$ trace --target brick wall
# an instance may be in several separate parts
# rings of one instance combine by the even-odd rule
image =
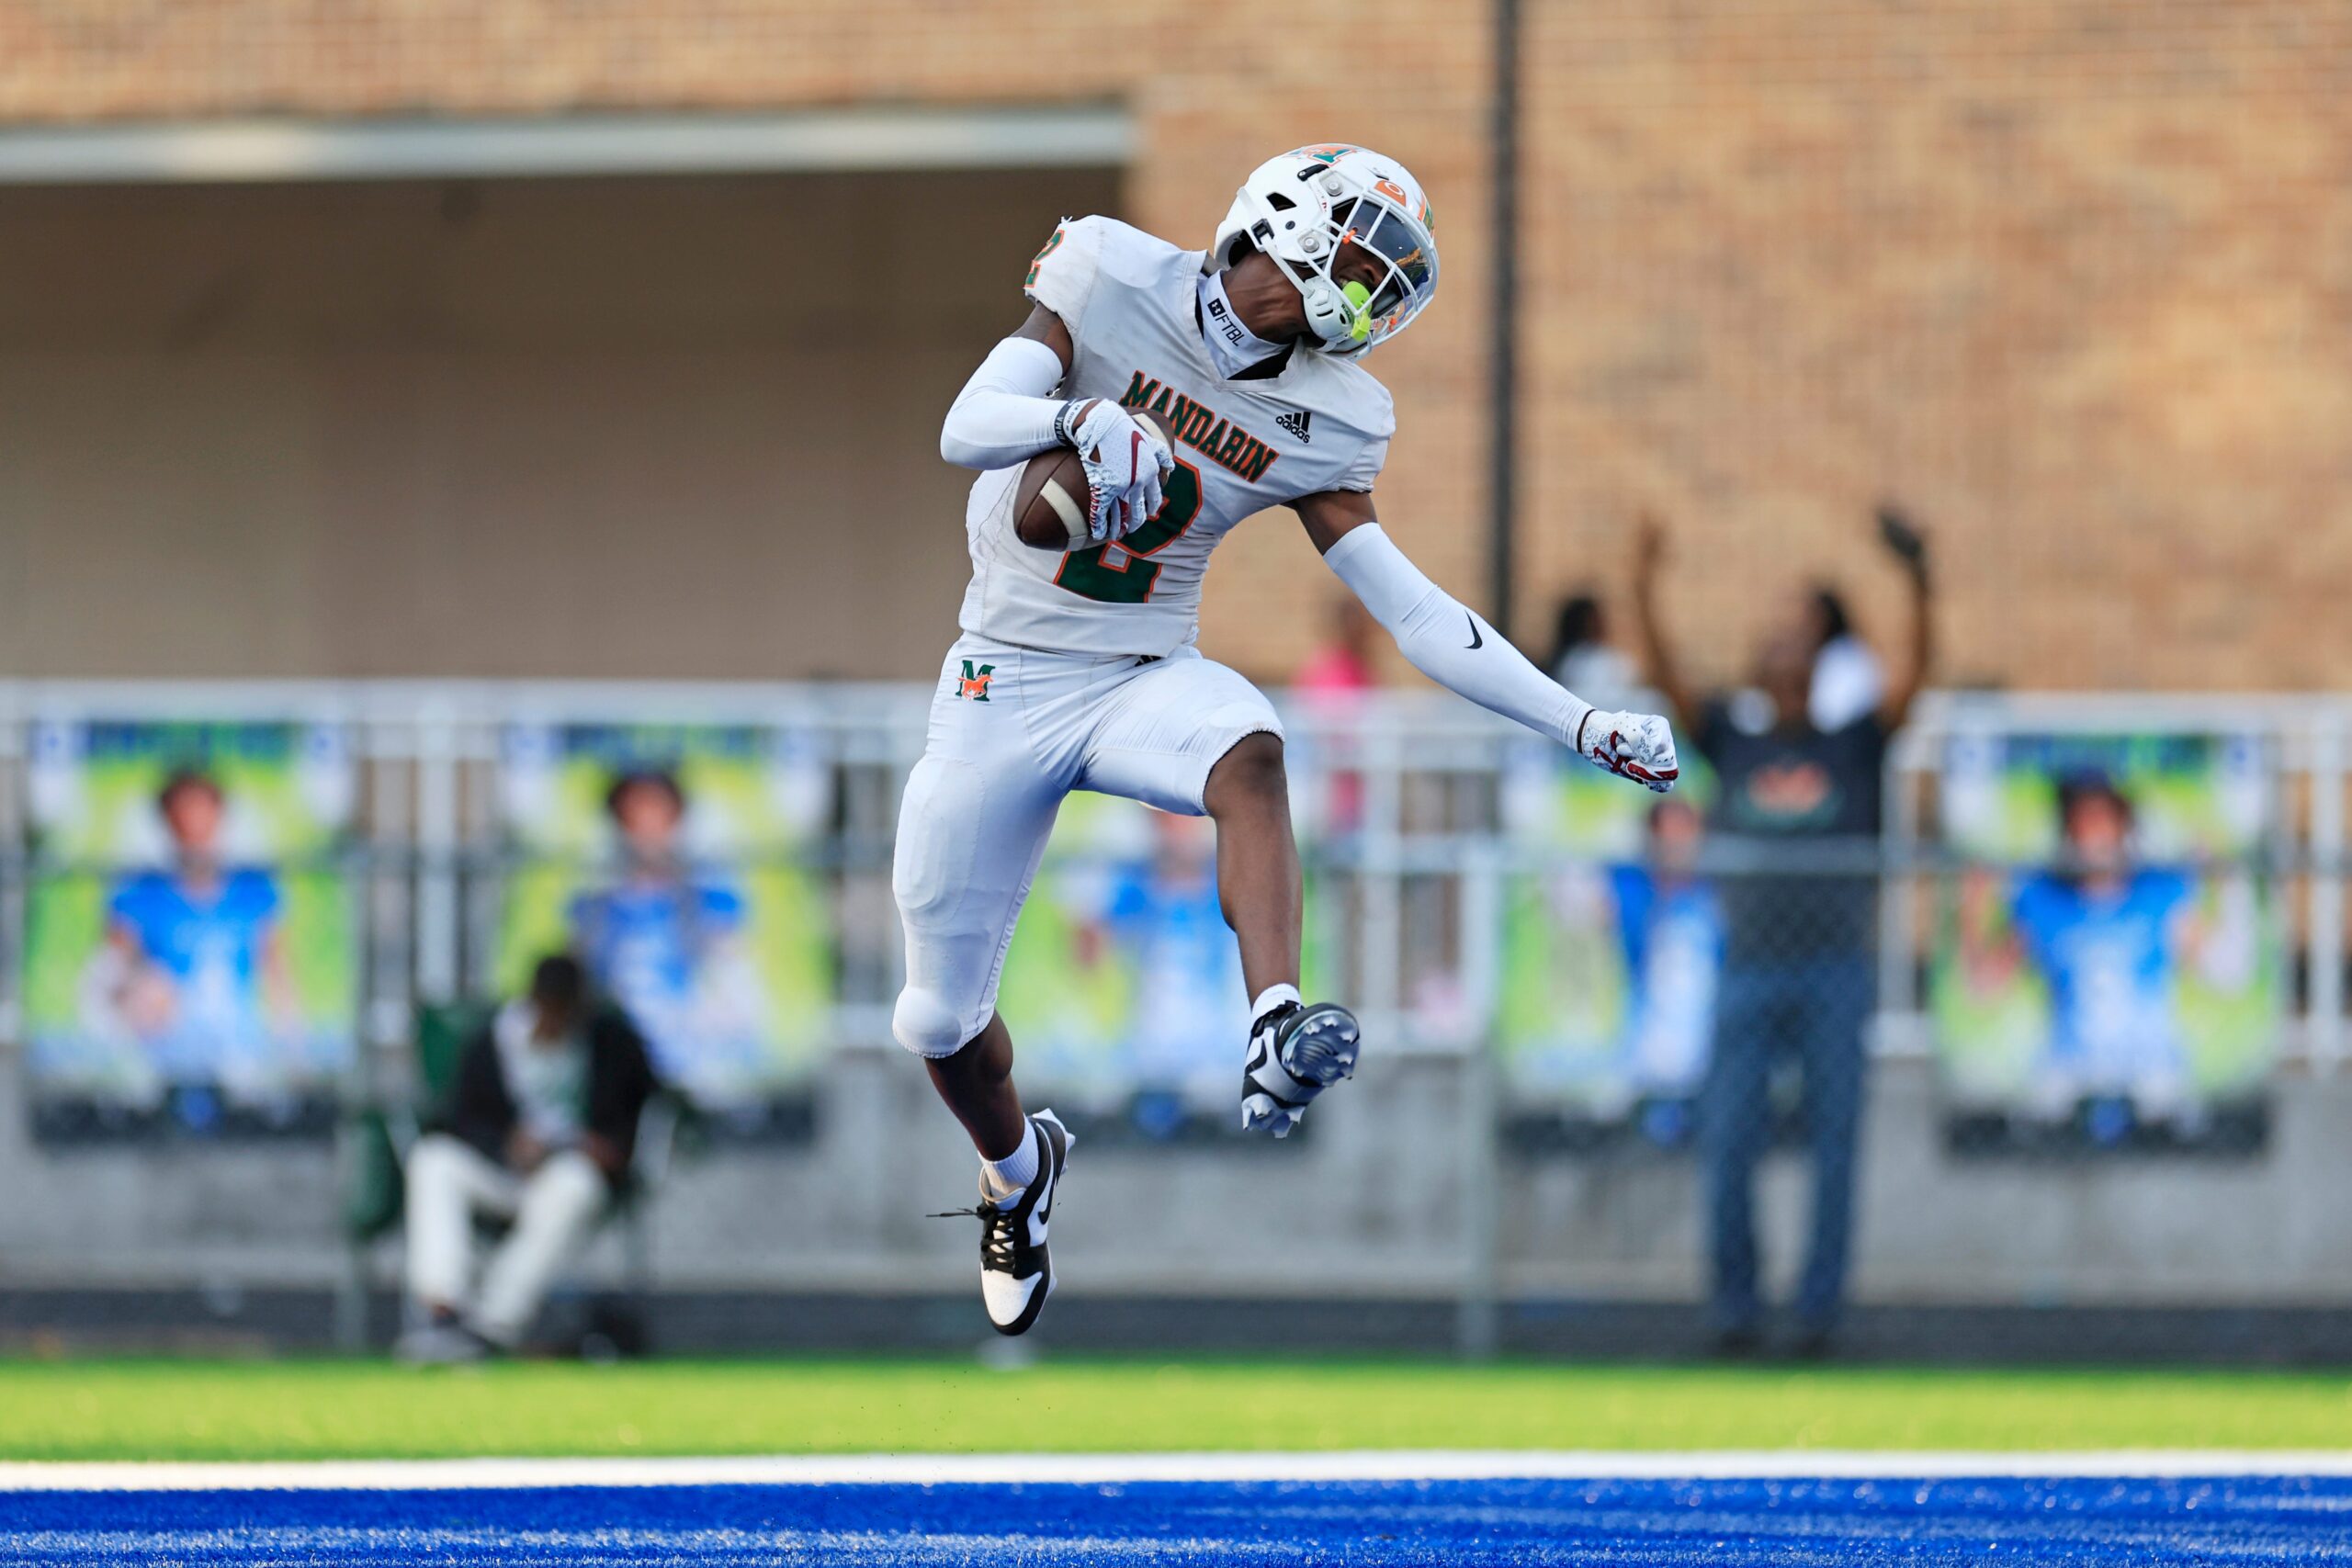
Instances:
[[[1869,502],[1898,494],[1937,527],[1948,570],[1948,674],[2041,686],[2312,686],[2352,675],[2352,628],[2337,602],[2352,573],[2352,0],[1528,0],[1523,626],[1534,642],[1553,597],[1577,580],[1619,581],[1631,513],[1656,503],[1679,521],[1675,614],[1701,669],[1728,672],[1793,581],[1826,571],[1853,585],[1867,624],[1883,625],[1893,583],[1864,546]],[[510,114],[905,101],[1125,100],[1142,128],[1127,215],[1170,236],[1203,243],[1239,173],[1269,150],[1307,140],[1362,139],[1408,161],[1434,194],[1449,270],[1440,305],[1374,365],[1397,391],[1402,431],[1384,499],[1393,529],[1435,574],[1468,593],[1482,590],[1485,11],[1425,0],[1268,6],[834,0],[795,6],[627,0],[313,0],[307,4],[0,0],[0,118],[36,121],[243,114]],[[1279,669],[1312,637],[1291,578],[1314,567],[1295,528],[1272,520],[1238,538],[1211,579],[1209,639],[1252,669]]]

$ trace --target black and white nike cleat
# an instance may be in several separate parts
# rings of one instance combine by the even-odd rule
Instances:
[[[1300,1120],[1308,1102],[1331,1085],[1352,1076],[1361,1045],[1358,1021],[1349,1010],[1333,1003],[1301,1004],[1291,1002],[1268,1011],[1253,1027],[1245,1068],[1242,1106],[1243,1128],[1265,1127],[1277,1138],[1285,1137]]]
[[[1018,1194],[1003,1204],[985,1200],[970,1210],[951,1211],[936,1218],[976,1214],[981,1221],[981,1286],[984,1306],[992,1325],[1001,1335],[1017,1336],[1028,1331],[1041,1314],[1056,1282],[1046,1239],[1050,1214],[1074,1139],[1048,1109],[1028,1118],[1034,1134],[1042,1141],[1037,1176]]]

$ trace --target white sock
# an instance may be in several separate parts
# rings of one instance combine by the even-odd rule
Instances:
[[[1018,1148],[1000,1160],[981,1159],[983,1191],[991,1202],[1001,1202],[1018,1194],[1037,1177],[1039,1167],[1040,1141],[1034,1130],[1024,1126],[1024,1135]]]
[[[1300,993],[1294,984],[1282,983],[1268,987],[1251,1004],[1250,1015],[1253,1024],[1279,1007],[1288,1004],[1299,1004],[1302,1000]]]

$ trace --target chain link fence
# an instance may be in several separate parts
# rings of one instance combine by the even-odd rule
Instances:
[[[2004,1344],[2038,1313],[2157,1344],[2167,1314],[2265,1319],[2256,1348],[2304,1344],[2302,1322],[2352,1287],[2352,1234],[2332,1213],[2332,1150],[2352,1122],[2341,1079],[2341,715],[2325,704],[1931,703],[1894,752],[1883,837],[1774,841],[1720,831],[1704,783],[1660,802],[1455,705],[1400,696],[1293,716],[1292,782],[1307,867],[1306,988],[1355,1005],[1372,1043],[1363,1072],[1283,1146],[1243,1138],[1232,1097],[1247,1005],[1216,899],[1212,829],[1101,796],[1072,797],[1016,937],[1002,997],[1029,1101],[1061,1108],[1085,1146],[1063,1223],[1075,1342],[1182,1339],[1265,1300],[1341,1300],[1368,1347],[1448,1336],[1466,1348],[1745,1349],[1762,1337],[1917,1352]],[[346,1339],[383,1334],[401,1243],[382,1162],[435,1089],[426,1035],[449,1009],[509,994],[545,951],[577,950],[634,1015],[690,1113],[648,1195],[589,1270],[591,1298],[625,1285],[673,1344],[922,1343],[966,1335],[967,1246],[919,1218],[969,1187],[969,1155],[886,1028],[900,957],[887,878],[899,786],[921,746],[921,691],[592,687],[83,688],[17,690],[0,728],[4,1010],[17,1051],[0,1123],[12,1323],[87,1317],[91,1290],[146,1292],[155,1325],[271,1323],[255,1302],[337,1301]],[[1276,1237],[1230,1223],[1275,1193],[1309,1202],[1323,1224]],[[200,900],[175,884],[202,834],[232,872]]]

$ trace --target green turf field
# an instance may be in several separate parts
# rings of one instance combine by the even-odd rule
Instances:
[[[991,1371],[965,1359],[655,1362],[613,1367],[547,1363],[429,1371],[369,1361],[0,1361],[0,1459],[96,1460],[966,1451],[1380,1448],[1881,1449],[2352,1448],[2352,1378],[2288,1373],[1601,1367],[1545,1363],[1319,1362],[1306,1365],[1058,1359],[1017,1371]]]

